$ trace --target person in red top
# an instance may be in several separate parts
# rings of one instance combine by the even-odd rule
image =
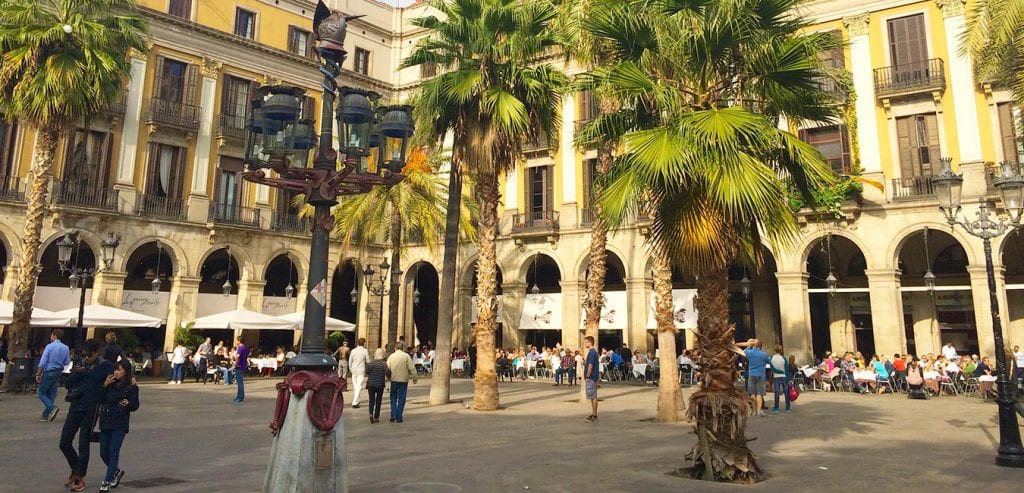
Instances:
[[[899,353],[895,353],[893,360],[893,366],[895,367],[896,371],[902,373],[906,371],[906,363],[905,359],[903,359]]]

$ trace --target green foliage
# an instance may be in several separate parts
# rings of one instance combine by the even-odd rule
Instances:
[[[190,322],[184,326],[179,326],[175,331],[174,338],[175,344],[180,344],[186,347],[194,349],[198,347],[204,341],[202,335],[193,332],[194,322]]]
[[[134,329],[126,328],[117,328],[112,330],[116,334],[118,343],[120,345],[124,352],[129,354],[135,350],[140,345],[141,341]]]
[[[792,189],[788,201],[793,212],[798,212],[805,207],[813,209],[817,212],[827,214],[837,218],[842,217],[841,205],[848,200],[857,199],[863,193],[863,184],[849,179],[837,181],[834,185],[814,189],[807,200]]]
[[[975,0],[970,2],[967,18],[967,30],[962,40],[962,51],[971,54],[979,81],[991,83],[996,86],[1010,88],[1018,108],[1024,108],[1024,3],[1019,0]]]
[[[340,347],[348,339],[343,331],[330,331],[327,335],[326,340],[328,347],[333,351]]]

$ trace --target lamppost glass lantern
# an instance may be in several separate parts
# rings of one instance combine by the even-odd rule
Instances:
[[[105,268],[109,269],[113,263],[116,250],[120,243],[120,236],[108,231],[107,237],[101,242],[101,247],[103,258]]]
[[[374,273],[373,269],[368,266],[363,270],[364,280],[368,290],[372,288],[372,277]],[[356,289],[354,288],[351,294],[354,298]]]
[[[71,290],[75,290],[79,289],[81,282],[81,276],[77,273],[72,273],[69,277],[69,287]]]
[[[342,87],[340,91],[342,96],[336,111],[336,118],[340,129],[339,138],[340,146],[347,159],[354,159],[361,164],[361,160],[355,158],[365,157],[369,155],[370,139],[374,123],[374,102],[381,96],[376,93],[356,88]],[[365,172],[363,168],[358,172]]]
[[[77,242],[77,233],[73,231],[68,231],[61,239],[57,241],[58,253],[58,261],[59,269],[63,272],[68,270],[68,265],[70,262],[72,252]]]
[[[934,292],[936,283],[936,277],[929,267],[924,275],[923,280],[927,291],[930,295]]]
[[[263,151],[263,135],[266,133],[276,133],[280,125],[276,122],[265,119],[262,107],[262,100],[255,100],[253,103],[254,107],[251,112],[249,121],[247,127],[244,162],[246,166],[252,169],[264,168],[268,166],[268,157]]]
[[[222,290],[223,296],[227,297],[231,295],[232,293],[232,287],[231,283],[229,279],[226,279],[223,285],[222,286]]]
[[[420,303],[421,299],[421,292],[417,289],[419,288],[415,288],[413,294],[413,299],[414,305],[418,305]]]
[[[1015,223],[1019,223],[1024,206],[1024,178],[1015,167],[1014,164],[1008,161],[1001,162],[1000,176],[994,180],[994,185],[999,192],[1003,203],[1003,207],[1007,210],[1011,220]]]
[[[836,294],[838,286],[838,280],[831,270],[825,280],[827,289],[830,295],[833,296]]]
[[[380,123],[380,139],[378,151],[378,162],[382,164],[382,167],[396,173],[400,172],[407,162],[408,143],[415,130],[412,113],[412,107],[407,105],[395,105],[387,107]]]
[[[270,167],[292,158],[296,151],[305,151],[305,155],[308,160],[308,151],[314,144],[309,142],[312,138],[312,124],[303,125],[304,121],[298,120],[301,114],[303,90],[294,86],[261,86],[254,101],[247,132],[245,161],[249,168],[263,168]]]
[[[284,290],[286,298],[290,299],[293,297],[295,290],[294,286],[290,283],[289,283]]]
[[[751,289],[751,281],[748,277],[745,271],[744,275],[740,282],[741,292],[744,298],[749,298]]]
[[[351,302],[353,305],[357,304],[358,300],[358,291],[354,285],[353,287],[349,294],[350,294],[350,298]]]
[[[961,176],[954,173],[951,168],[951,158],[941,158],[940,172],[931,179],[934,191],[941,210],[945,213],[947,221],[951,224],[955,222],[955,217],[960,208],[961,202],[961,194],[963,179]]]
[[[293,135],[293,153],[290,160],[290,166],[294,168],[308,168],[310,159],[311,152],[315,147],[317,142],[314,122],[309,119],[303,119],[297,121],[294,126]]]
[[[158,272],[156,277],[151,282],[151,290],[152,294],[158,294],[162,286],[162,282],[159,278],[159,274]]]

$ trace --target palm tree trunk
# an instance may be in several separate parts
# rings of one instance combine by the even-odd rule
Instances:
[[[429,405],[438,405],[447,404],[450,399],[451,352],[455,307],[456,272],[461,208],[462,183],[459,171],[459,160],[453,157],[449,173],[444,250],[442,265],[440,295],[438,311],[439,315],[436,338],[436,350],[433,365],[432,383],[429,398]]]
[[[402,219],[399,210],[392,206],[389,236],[391,247],[391,271],[388,314],[388,340],[391,344],[393,350],[398,339],[399,291],[402,273],[400,269],[401,253],[401,239]],[[404,350],[409,351],[408,346]]]
[[[659,388],[656,421],[664,423],[674,423],[684,419],[685,406],[678,380],[678,367],[676,363],[676,338],[678,331],[674,325],[672,291],[671,265],[667,252],[659,242],[655,242],[653,254],[653,264],[655,307],[655,318],[657,323],[658,341],[660,353],[659,358]]]
[[[593,337],[595,342],[594,348],[600,348],[599,341],[599,329],[601,312],[603,307],[603,295],[607,266],[607,240],[608,226],[602,216],[602,209],[600,203],[596,198],[600,196],[600,185],[594,184],[592,191],[593,195],[590,200],[592,219],[591,241],[589,247],[589,260],[586,283],[585,320],[584,331],[586,336]],[[604,174],[610,169],[613,157],[613,143],[607,142],[600,146],[598,160],[598,175]],[[580,402],[586,403],[585,392],[585,386],[580,386]],[[609,348],[616,351],[620,348]]]
[[[48,209],[48,189],[53,173],[53,164],[60,130],[55,127],[39,127],[34,150],[34,160],[27,177],[26,202],[26,220],[23,232],[20,267],[14,292],[15,296],[13,304],[13,320],[10,327],[9,350],[10,357],[24,354],[28,347],[28,338],[30,327],[30,319],[38,274],[37,270],[41,240],[41,232]],[[4,381],[4,389],[13,388],[13,379],[7,377]]]
[[[474,380],[474,409],[481,411],[491,411],[499,409],[499,398],[495,362],[495,354],[497,266],[496,260],[497,208],[500,198],[496,174],[482,172],[477,187],[477,195],[479,199],[479,255],[477,269],[478,303],[478,316],[475,331],[477,361]]]
[[[762,479],[762,472],[747,444],[745,428],[750,409],[746,394],[735,386],[738,374],[735,364],[733,330],[728,319],[728,267],[725,263],[713,267],[702,273],[698,282],[699,295],[695,301],[695,308],[699,314],[697,334],[702,348],[698,362],[702,372],[700,387],[690,398],[688,417],[696,421],[695,426],[698,442],[686,457],[694,463],[694,476],[701,479],[746,482],[754,482]]]

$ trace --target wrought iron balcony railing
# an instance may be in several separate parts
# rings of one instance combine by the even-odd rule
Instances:
[[[309,223],[307,219],[303,218],[299,218],[296,214],[288,213],[283,213],[274,211],[271,216],[272,222],[271,227],[273,231],[292,233],[304,233],[309,231]]]
[[[153,98],[150,102],[146,118],[147,123],[157,124],[170,126],[188,130],[197,130],[199,126],[200,107],[179,102],[169,101]]]
[[[883,67],[874,70],[874,80],[876,96],[881,98],[911,94],[945,89],[946,85],[944,70],[944,61],[938,57],[926,61]]]
[[[214,223],[258,228],[260,223],[260,211],[254,208],[244,207],[233,204],[214,203],[210,203],[209,214],[210,220]]]
[[[118,211],[118,190],[104,187],[93,187],[78,185],[71,185],[61,182],[54,182],[53,204],[111,211]]]
[[[893,196],[893,200],[915,200],[927,198],[935,196],[930,176],[916,176],[914,177],[896,178],[892,180]]]
[[[538,211],[522,214],[516,214],[513,219],[512,230],[513,234],[531,233],[545,233],[557,231],[560,227],[558,222],[559,216],[558,211]]]
[[[244,116],[222,114],[219,118],[217,129],[217,137],[238,140],[244,140],[246,136],[246,117]]]
[[[162,197],[149,194],[143,194],[138,196],[136,208],[136,214],[140,216],[158,218],[177,220],[183,219],[185,210],[183,199],[177,198]]]
[[[24,194],[21,188],[21,181],[19,177],[15,176],[4,176],[0,178],[0,200],[6,201],[17,202],[24,201]]]

